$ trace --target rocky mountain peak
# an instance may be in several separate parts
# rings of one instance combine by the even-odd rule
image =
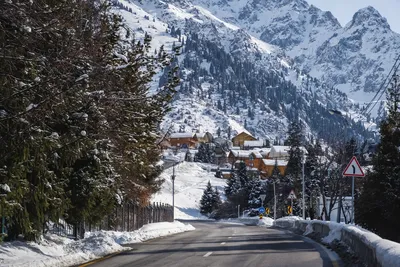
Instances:
[[[309,12],[311,14],[311,18],[310,23],[314,26],[321,26],[325,25],[328,26],[333,29],[337,29],[341,28],[341,25],[337,19],[330,11],[323,11],[313,5],[311,5],[308,10],[308,14]]]
[[[380,27],[387,29],[390,29],[390,26],[387,21],[386,18],[382,17],[378,10],[371,6],[368,6],[368,7],[360,9],[354,14],[352,19],[350,23],[345,27],[347,28],[351,28],[364,25],[365,26],[371,27],[375,26]]]
[[[268,0],[266,1],[265,1],[268,6],[269,3],[269,5],[273,4],[276,7],[290,6],[293,7],[294,10],[303,10],[308,8],[309,6],[307,2],[303,0]],[[252,2],[261,2],[260,0],[256,0]]]

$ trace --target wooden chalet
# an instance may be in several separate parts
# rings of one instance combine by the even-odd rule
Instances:
[[[245,132],[241,132],[241,133],[232,138],[232,140],[233,146],[237,146],[242,147],[244,146],[244,142],[247,141],[253,141],[257,140],[256,138],[249,134]]]
[[[198,142],[196,135],[193,133],[173,133],[169,136],[168,140],[170,144],[172,147],[183,148],[195,148],[195,147]]]
[[[271,176],[275,166],[276,163],[278,168],[278,169],[281,175],[284,175],[285,173],[288,161],[286,160],[265,159],[264,159],[261,161],[261,165],[259,169],[262,178],[267,178]]]
[[[201,143],[211,143],[213,140],[213,135],[211,133],[207,132],[202,132],[204,133],[196,133],[195,135],[197,139],[198,142]]]

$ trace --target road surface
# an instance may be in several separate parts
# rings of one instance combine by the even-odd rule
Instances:
[[[113,257],[82,266],[99,267],[193,267],[247,267],[270,266],[277,267],[281,266],[328,267],[335,267],[340,265],[333,259],[334,255],[317,243],[306,240],[301,237],[281,230],[256,226],[210,222],[201,222],[190,222],[197,230],[152,240],[147,242],[130,245],[131,251],[124,252]]]

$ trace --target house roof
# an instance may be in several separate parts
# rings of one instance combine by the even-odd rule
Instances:
[[[262,140],[257,140],[253,141],[245,140],[244,143],[244,147],[262,147],[264,145],[264,141]]]
[[[288,161],[284,160],[280,160],[266,159],[261,160],[263,161],[264,165],[269,166],[275,166],[275,163],[277,163],[277,166],[287,166]]]
[[[184,132],[186,133],[173,133],[168,137],[171,138],[191,138],[195,135],[192,133]]]
[[[250,137],[254,139],[252,140],[256,140],[256,138],[249,134],[245,132],[242,132],[236,135],[236,136],[232,138],[232,140],[242,135],[245,135]]]
[[[288,157],[289,155],[290,146],[273,146],[270,151],[269,156],[269,157],[274,158],[284,157]]]
[[[258,152],[263,156],[268,156],[269,152],[270,154],[271,148],[263,148],[263,149]]]
[[[196,137],[200,138],[204,138],[208,135],[211,135],[211,133],[207,132],[200,132],[195,134],[196,136]]]
[[[283,153],[281,152],[286,152],[286,153],[290,150],[290,146],[274,146],[271,148],[271,152],[273,149],[274,151],[279,153],[279,152]]]
[[[231,154],[232,153],[234,157],[243,158],[248,158],[250,154],[253,151],[237,150],[231,150]]]
[[[233,150],[232,148],[231,153],[232,153],[234,157],[241,158],[249,158],[251,154],[253,154],[255,158],[263,158],[262,154],[257,150]]]
[[[253,154],[255,158],[263,158],[263,157],[259,151],[253,151],[248,155]]]

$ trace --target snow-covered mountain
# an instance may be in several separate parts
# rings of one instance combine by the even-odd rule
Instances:
[[[316,50],[321,47],[327,47],[325,39],[330,36],[329,31],[335,32],[343,30],[340,25],[330,13],[321,11],[301,0],[285,1],[247,1],[167,0],[129,1],[119,0],[120,12],[140,40],[146,32],[153,37],[154,53],[162,44],[167,50],[177,46],[182,46],[182,52],[176,63],[179,67],[182,82],[170,113],[165,119],[162,128],[174,131],[209,131],[215,134],[220,127],[223,136],[246,129],[259,138],[282,139],[286,134],[288,122],[299,116],[303,123],[307,133],[327,136],[348,134],[364,134],[360,123],[351,122],[351,133],[342,118],[334,117],[326,111],[330,108],[339,109],[353,117],[358,113],[360,107],[348,98],[346,94],[330,86],[329,80],[319,80],[307,66],[312,66],[312,43]],[[168,69],[163,73],[159,73],[152,86],[154,90],[167,78]],[[293,51],[300,51],[302,46],[306,50],[303,55],[293,56]],[[315,29],[303,23],[308,20],[309,15]],[[325,71],[319,78],[335,76]]]
[[[372,95],[364,92],[376,92],[392,66],[400,51],[400,35],[392,31],[386,19],[382,17],[378,11],[370,6],[362,9],[355,13],[351,21],[346,26],[342,27],[336,18],[329,12],[324,12],[303,0],[227,0],[223,1],[203,0],[192,0],[194,4],[205,7],[216,16],[238,26],[254,36],[264,41],[281,47],[295,62],[297,66],[305,72],[321,80],[329,86],[334,86],[349,95],[354,101],[361,103],[371,100]]]

